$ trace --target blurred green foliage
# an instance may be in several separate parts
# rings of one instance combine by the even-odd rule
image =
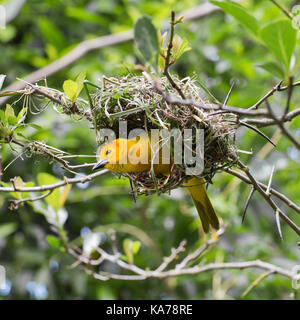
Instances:
[[[74,259],[64,252],[62,244],[53,232],[47,220],[34,205],[21,205],[17,211],[8,211],[8,195],[0,194],[0,264],[5,266],[11,286],[8,294],[0,293],[0,299],[170,299],[216,299],[229,298],[240,299],[243,292],[260,274],[257,270],[228,270],[161,280],[154,279],[137,282],[113,280],[102,282],[87,275],[81,266],[69,269]],[[270,27],[274,32],[274,24],[286,24],[284,14],[269,1],[245,0],[240,3],[253,18],[247,18],[239,12],[235,18],[220,11],[201,19],[177,25],[177,33],[188,41],[192,48],[171,69],[182,77],[195,75],[222,102],[234,78],[236,84],[229,101],[230,106],[249,107],[274,86],[281,75],[289,75],[290,61],[294,52],[293,74],[297,80],[299,40],[294,29],[290,29],[287,39],[290,43],[287,49],[277,46],[268,34]],[[7,75],[5,85],[51,62],[69,51],[78,43],[84,40],[133,28],[135,22],[144,15],[150,16],[155,26],[163,31],[172,9],[177,13],[202,3],[195,0],[134,1],[130,0],[83,0],[69,1],[48,0],[42,1],[28,0],[18,15],[0,33],[0,73]],[[129,194],[128,181],[108,175],[86,184],[73,186],[63,209],[59,203],[54,204],[55,210],[65,210],[67,217],[65,228],[71,241],[76,239],[88,228],[97,232],[106,232],[111,227],[117,231],[119,248],[139,266],[154,268],[160,263],[163,256],[168,256],[172,247],[177,246],[182,239],[188,239],[188,251],[203,243],[205,237],[199,235],[199,221],[190,199],[184,192],[179,192],[171,199],[168,195],[140,197],[135,204]],[[243,226],[241,219],[244,204],[250,191],[248,186],[225,174],[217,174],[209,191],[211,200],[226,227],[226,232],[218,244],[204,256],[205,262],[238,261],[260,259],[289,268],[299,262],[300,255],[296,243],[299,239],[286,225],[282,224],[284,241],[280,241],[273,212],[258,194],[254,194]],[[241,154],[242,161],[250,164],[256,177],[267,184],[272,166],[277,166],[272,185],[300,205],[300,152],[281,136],[276,149],[267,150],[263,138],[244,128],[238,131],[238,144],[240,149],[253,151],[253,155]],[[27,115],[27,121],[41,126],[22,128],[25,135],[70,153],[94,155],[96,148],[94,133],[85,121],[75,121],[49,108],[38,115]],[[129,66],[141,62],[132,41],[90,52],[72,65],[47,79],[48,85],[61,90],[66,79],[75,79],[84,70],[88,79],[97,84],[102,75],[125,75]],[[11,177],[21,176],[24,182],[39,183],[50,174],[55,181],[71,174],[65,172],[56,164],[36,155],[29,157],[21,155],[4,172],[2,180],[8,182]],[[290,299],[292,290],[291,281],[273,274],[246,295],[243,299]],[[1,108],[1,116],[10,113],[7,119],[9,126],[17,123],[22,105],[16,103],[14,115],[10,109]],[[2,161],[4,169],[16,156],[17,152],[3,144]],[[286,93],[280,93],[269,100],[278,111],[285,106]],[[300,119],[295,119],[289,128],[296,137],[300,137]],[[283,209],[299,226],[300,218],[292,210],[283,205]],[[300,97],[300,92],[296,87],[290,107],[295,108]],[[279,1],[290,10],[296,1]],[[263,131],[271,137],[276,128],[270,127]],[[113,271],[115,266],[108,264],[103,269]],[[52,197],[47,200],[49,205],[56,200]]]

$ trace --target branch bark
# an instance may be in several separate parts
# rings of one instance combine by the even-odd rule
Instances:
[[[96,260],[92,260],[87,256],[81,253],[80,248],[69,248],[68,253],[78,260],[72,265],[75,267],[82,263],[87,266],[98,266],[107,261],[117,265],[122,270],[132,273],[130,274],[119,274],[108,272],[96,272],[89,268],[85,269],[87,273],[92,275],[95,278],[102,281],[106,281],[110,279],[127,280],[137,281],[138,280],[144,280],[150,278],[156,278],[160,279],[168,277],[172,277],[184,275],[188,275],[217,270],[238,269],[257,268],[268,271],[268,272],[281,275],[295,281],[299,280],[300,276],[296,274],[292,270],[288,270],[270,263],[259,260],[238,262],[215,263],[211,263],[204,265],[199,264],[189,267],[186,265],[189,263],[193,263],[205,251],[210,247],[217,242],[219,236],[223,234],[224,230],[220,229],[217,233],[202,246],[187,255],[174,267],[166,270],[170,263],[175,261],[180,253],[184,251],[185,242],[181,242],[177,248],[173,248],[171,255],[162,262],[161,265],[154,270],[142,269],[134,264],[130,264],[121,259],[122,254],[117,251],[111,254],[100,248],[96,248],[100,255],[100,257]]]

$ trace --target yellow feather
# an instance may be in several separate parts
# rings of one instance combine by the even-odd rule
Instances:
[[[106,159],[107,161],[104,167],[112,171],[121,173],[124,172],[139,172],[151,170],[151,162],[153,155],[159,154],[159,160],[157,164],[153,164],[154,172],[156,173],[169,174],[171,165],[162,163],[162,158],[161,153],[157,152],[159,147],[151,145],[147,135],[142,135],[139,140],[135,139],[117,139],[105,145],[100,151],[100,160]],[[219,229],[219,220],[211,203],[206,192],[204,180],[193,176],[185,185],[190,193],[201,220],[204,232],[208,232],[211,225],[215,229]]]

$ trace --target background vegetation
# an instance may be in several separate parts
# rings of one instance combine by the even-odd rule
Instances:
[[[104,282],[87,275],[82,266],[69,268],[75,260],[63,250],[48,220],[32,204],[21,205],[15,212],[8,209],[11,195],[0,193],[0,264],[7,268],[7,289],[0,291],[0,299],[225,299],[290,299],[293,295],[291,281],[278,275],[272,275],[261,282],[247,294],[242,294],[262,272],[256,269],[216,271],[172,278],[137,281],[111,280]],[[132,1],[128,0],[83,0],[71,1],[47,0],[43,1],[29,0],[22,6],[21,10],[5,29],[0,29],[0,73],[6,75],[5,85],[59,58],[84,40],[131,29],[140,16],[149,15],[157,28],[165,28],[172,9],[178,13],[203,3],[195,0]],[[72,240],[85,235],[91,230],[102,232],[103,241],[111,227],[118,233],[118,246],[122,249],[124,238],[141,241],[141,247],[135,256],[135,263],[141,266],[155,268],[165,256],[185,238],[189,251],[205,241],[195,209],[189,197],[181,190],[159,197],[155,195],[138,197],[136,204],[129,194],[129,181],[106,175],[88,183],[74,185],[64,205],[68,217],[65,223],[68,238]],[[188,40],[192,49],[179,59],[172,71],[182,77],[195,75],[220,101],[224,101],[234,78],[235,85],[228,104],[240,107],[250,107],[281,80],[282,72],[271,68],[271,73],[260,66],[264,63],[281,61],[280,57],[266,47],[260,39],[230,15],[220,10],[205,17],[181,24],[177,28],[177,33]],[[224,262],[260,259],[288,269],[299,263],[300,253],[296,243],[300,239],[286,224],[282,224],[283,241],[279,237],[273,211],[259,194],[255,193],[250,203],[245,222],[241,224],[243,209],[250,190],[248,186],[227,174],[221,173],[216,175],[209,189],[210,198],[227,230],[218,243],[201,259],[206,262]],[[256,178],[267,184],[273,165],[277,168],[271,184],[300,206],[300,151],[287,140],[277,135],[277,148],[273,147],[253,131],[243,128],[238,131],[238,147],[254,154],[241,154],[242,160],[250,166]],[[30,139],[40,140],[72,154],[94,155],[96,150],[95,135],[86,121],[59,114],[51,107],[36,115],[28,114],[26,122],[31,122],[40,126],[23,130]],[[136,64],[141,63],[132,40],[118,45],[110,46],[90,52],[66,68],[47,78],[48,86],[62,90],[63,80],[76,78],[80,72],[85,71],[88,80],[99,84],[101,76],[124,75]],[[48,173],[60,180],[71,175],[39,155],[23,156],[15,160],[3,173],[2,180],[8,183],[11,177],[20,176],[25,181],[36,181],[41,173]],[[258,20],[258,28],[273,20],[286,17],[271,1],[239,1]],[[19,154],[4,143],[1,149],[3,169]],[[284,108],[287,92],[275,94],[269,101],[276,112]],[[298,141],[300,137],[299,116],[288,127]],[[296,224],[300,225],[300,217],[286,206],[281,206]],[[297,107],[300,91],[296,86],[291,103],[291,110]],[[297,1],[285,0],[279,2],[290,11]],[[274,135],[276,127],[262,129],[270,138]],[[106,263],[104,269],[113,273],[115,265]],[[17,113],[22,107],[17,102],[14,107]],[[294,52],[296,59],[299,46],[299,38]],[[137,237],[137,228],[142,235]]]

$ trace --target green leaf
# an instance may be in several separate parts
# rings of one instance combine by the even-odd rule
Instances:
[[[9,187],[9,184],[6,183],[2,181],[0,181],[0,185],[2,185],[4,187]]]
[[[84,85],[84,81],[86,78],[86,74],[85,72],[81,72],[77,77],[76,80],[76,84],[77,82],[78,88],[76,94],[76,98],[77,98],[82,90]]]
[[[286,19],[283,19],[271,22],[261,28],[260,32],[260,36],[262,40],[266,46],[276,57],[279,61],[284,63],[287,75],[289,72],[289,68],[292,55],[296,44],[296,40],[297,32],[292,26],[290,20]]]
[[[159,29],[157,33],[159,46],[160,48],[164,48],[164,44],[166,40],[167,34],[167,32],[164,32],[163,36],[160,31]]]
[[[284,79],[284,71],[280,65],[274,62],[268,62],[257,65],[257,66],[269,72],[273,75],[277,76],[280,79]]]
[[[159,46],[160,53],[158,57],[158,64],[160,69],[163,70],[165,65],[165,60],[163,56],[165,56],[167,51],[164,47],[164,44],[166,40],[167,34],[167,32],[166,32],[162,35],[160,31],[159,29],[157,33]]]
[[[144,16],[138,20],[134,27],[134,38],[137,46],[139,50],[142,54],[146,61],[154,64],[155,66],[157,63],[158,53],[159,49],[157,31],[151,21],[149,17]]]
[[[5,114],[5,123],[9,123],[10,120],[12,123],[14,118],[16,123],[16,118],[15,116],[14,109],[8,104],[6,105]]]
[[[19,123],[21,122],[25,119],[26,111],[27,113],[27,108],[22,108],[18,114],[17,118],[17,122]]]
[[[17,230],[18,227],[16,223],[12,222],[13,223],[9,223],[1,224],[0,227],[0,239],[3,238],[5,238]]]
[[[185,37],[183,40],[180,36],[176,35],[175,35],[173,39],[172,57],[176,60],[185,52],[191,50],[191,47],[188,46],[188,41]]]
[[[256,35],[257,35],[258,31],[258,23],[256,19],[251,15],[247,12],[247,10],[240,5],[236,3],[230,2],[231,1],[222,2],[214,0],[211,0],[211,2],[222,9],[227,13],[231,15],[238,21]]]
[[[134,241],[132,244],[132,245],[131,249],[134,255],[137,254],[141,246],[141,242],[139,241]]]
[[[2,87],[5,79],[6,77],[6,75],[2,74],[0,74],[0,91]]]
[[[30,123],[29,123],[27,124],[26,125],[31,127],[37,130],[41,130],[44,128],[36,124]]]
[[[17,120],[18,119],[14,116],[9,116],[7,120],[9,125],[13,125],[16,124]]]
[[[52,206],[55,211],[58,211],[59,207],[60,196],[60,192],[59,188],[55,188],[50,195],[45,198],[45,201]],[[46,173],[40,172],[42,173],[38,173],[37,178],[38,184],[41,185],[46,185],[53,184],[57,183],[58,180],[53,176],[47,173]],[[46,193],[47,191],[43,192]]]
[[[61,244],[59,239],[56,237],[52,235],[47,235],[46,239],[49,245],[55,248],[59,249]]]
[[[126,257],[125,261],[126,259],[131,265],[134,261],[134,255],[137,254],[141,246],[141,242],[139,241],[133,241],[130,239],[125,239],[123,242],[123,247]]]
[[[84,85],[84,81],[86,77],[86,73],[84,72],[82,72],[77,76],[76,81],[70,80],[68,80],[64,81],[63,85],[63,89],[66,95],[69,97],[72,102],[75,102],[82,90]]]
[[[132,264],[134,261],[134,255],[132,251],[132,245],[133,241],[129,239],[125,239],[123,242],[123,249],[127,258],[128,263]]]
[[[5,126],[6,123],[5,114],[4,110],[0,110],[0,120]]]
[[[65,93],[70,99],[73,103],[74,102],[76,101],[78,89],[79,89],[78,86],[77,82],[76,82],[72,80],[65,80],[63,84],[63,89]]]

